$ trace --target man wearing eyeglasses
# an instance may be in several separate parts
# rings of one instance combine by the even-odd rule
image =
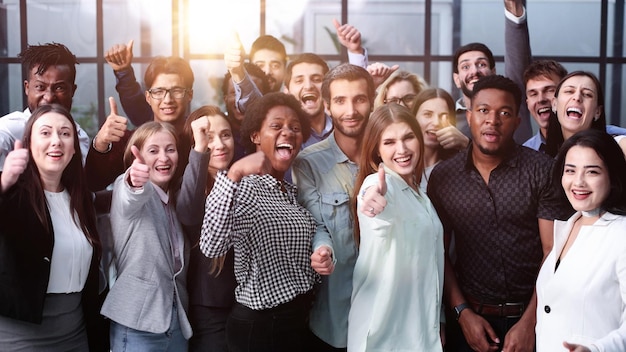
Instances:
[[[156,57],[151,62],[144,75],[144,83],[147,88],[143,100],[139,106],[146,107],[150,109],[155,121],[160,122],[168,122],[175,127],[179,135],[179,150],[186,150],[190,143],[183,135],[183,127],[188,111],[188,107],[193,97],[193,86],[194,78],[192,70],[187,61],[178,57]],[[105,188],[114,181],[117,176],[124,172],[123,157],[125,146],[132,132],[127,129],[127,119],[118,115],[115,103],[110,97],[111,111],[105,122],[94,138],[93,142],[88,154],[85,169],[87,175],[89,188],[93,191],[98,191]],[[179,163],[176,176],[181,176],[188,158],[187,152],[179,153]]]

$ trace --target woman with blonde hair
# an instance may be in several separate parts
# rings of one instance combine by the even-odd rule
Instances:
[[[403,70],[398,70],[393,73],[378,87],[376,96],[374,102],[374,108],[391,103],[397,103],[411,109],[413,106],[415,98],[422,90],[428,87],[428,83],[419,75]]]
[[[364,144],[360,155],[361,165],[355,182],[354,208],[359,219],[355,226],[355,239],[359,246],[359,255],[354,269],[352,298],[348,328],[348,351],[441,351],[440,328],[443,285],[444,254],[442,225],[428,197],[418,188],[423,169],[424,141],[419,125],[410,110],[397,104],[390,104],[378,108],[371,114],[364,136]],[[383,211],[372,216],[373,210],[366,214],[359,210],[362,202],[362,195],[368,187],[383,187],[387,203]]]

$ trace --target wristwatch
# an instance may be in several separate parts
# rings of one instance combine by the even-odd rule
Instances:
[[[454,307],[454,309],[456,316],[456,317],[457,322],[459,318],[462,311],[468,308],[470,308],[468,303],[465,302]]]

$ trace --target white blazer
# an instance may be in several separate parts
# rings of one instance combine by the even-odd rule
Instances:
[[[593,351],[626,351],[626,216],[619,216],[607,212],[591,226],[583,226],[576,239],[555,272],[556,261],[564,246],[575,221],[580,217],[582,213],[578,212],[567,221],[554,221],[554,244],[539,273],[536,286],[537,298],[536,351],[541,352],[567,351],[563,345],[564,341],[585,345]]]

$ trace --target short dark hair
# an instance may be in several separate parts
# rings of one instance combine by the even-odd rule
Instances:
[[[568,73],[566,69],[558,62],[554,60],[535,60],[526,68],[523,74],[524,84],[526,84],[529,80],[534,79],[538,77],[549,77],[553,75],[557,76],[559,80],[563,79]]]
[[[344,63],[337,66],[332,69],[325,75],[321,90],[323,100],[328,104],[330,104],[330,86],[333,81],[338,80],[356,81],[362,79],[363,79],[367,82],[368,90],[368,97],[371,106],[373,106],[375,95],[375,88],[373,79],[367,70],[362,67],[354,65],[348,63]]]
[[[194,81],[194,75],[188,62],[180,57],[172,56],[166,57],[162,56],[158,56],[152,59],[144,75],[144,83],[146,89],[150,89],[157,76],[161,74],[176,74],[181,76],[185,84],[185,88],[192,89]]]
[[[453,62],[453,73],[459,73],[458,69],[458,65],[459,57],[463,54],[467,52],[474,51],[478,51],[483,53],[487,56],[491,70],[495,67],[495,60],[492,52],[485,44],[474,42],[475,43],[470,43],[460,47],[455,51]]]
[[[261,86],[256,85],[262,95],[269,93],[270,89],[268,77],[262,69],[252,63],[248,62],[244,63],[244,67],[248,74],[252,77],[258,78],[262,80]],[[232,76],[228,70],[224,76],[222,84],[222,92],[225,97],[228,94],[229,82]]]
[[[508,78],[501,75],[488,75],[480,78],[474,85],[472,92],[471,100],[473,106],[473,100],[477,93],[482,90],[487,89],[496,89],[508,92],[514,97],[515,102],[516,114],[520,112],[519,111],[522,99],[522,93],[520,88],[515,82]]]
[[[257,51],[265,49],[277,52],[284,58],[282,62],[287,63],[287,57],[286,50],[284,44],[272,35],[262,35],[257,38],[252,44],[249,55],[251,61]]]
[[[75,55],[63,44],[53,42],[40,45],[28,45],[27,48],[18,55],[21,60],[23,68],[29,75],[33,68],[37,67],[36,74],[41,75],[51,66],[63,65],[68,66],[70,70],[72,83],[75,83],[76,73],[76,69],[75,65],[79,64]]]
[[[316,64],[322,67],[324,76],[328,73],[329,69],[327,62],[317,55],[312,53],[304,53],[299,55],[294,59],[290,61],[287,67],[284,79],[284,85],[288,86],[292,76],[293,66],[303,63]]]
[[[607,168],[610,181],[610,191],[608,197],[601,203],[601,208],[612,213],[622,215],[626,215],[626,160],[622,151],[619,145],[612,136],[601,130],[588,129],[583,131],[578,132],[564,142],[558,153],[553,170],[553,183],[560,186],[567,152],[574,146],[578,146],[592,148],[603,161]]]
[[[285,106],[293,110],[298,117],[301,127],[303,138],[303,142],[309,138],[311,132],[309,119],[307,115],[302,109],[300,102],[294,96],[280,92],[270,92],[251,103],[250,109],[247,109],[240,129],[241,135],[241,141],[245,148],[247,153],[254,153],[256,150],[256,146],[251,140],[251,135],[255,132],[260,131],[269,111],[274,107],[279,106]]]

